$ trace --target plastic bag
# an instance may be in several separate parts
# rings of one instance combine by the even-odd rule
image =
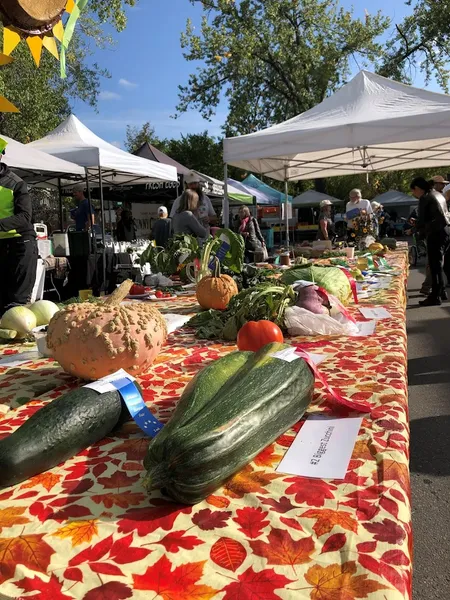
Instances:
[[[339,320],[326,314],[315,314],[303,308],[295,306],[286,308],[284,319],[286,327],[290,335],[320,336],[321,335],[343,335],[352,336],[358,333],[359,330],[356,324],[348,320],[341,314]]]

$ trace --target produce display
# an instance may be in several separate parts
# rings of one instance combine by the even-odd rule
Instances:
[[[6,340],[23,339],[32,333],[32,330],[40,326],[48,325],[53,316],[59,311],[59,307],[55,303],[45,300],[40,300],[28,306],[15,306],[6,311],[1,319],[0,328],[1,326],[0,338]]]
[[[284,321],[284,310],[295,302],[295,293],[290,285],[284,285],[274,281],[259,285],[242,291],[231,299],[226,311],[209,310],[198,314],[188,321],[186,326],[196,329],[196,336],[201,339],[219,339],[227,341],[236,341],[239,330],[249,321],[262,320],[272,321],[282,328]]]
[[[265,346],[270,343],[284,343],[284,338],[281,329],[273,322],[266,320],[259,321],[250,321],[241,327],[238,333],[237,340],[237,346],[240,351],[249,351],[256,352]]]
[[[120,423],[129,418],[128,410],[124,407],[119,392],[111,392],[100,394],[88,388],[81,388],[64,395],[50,402],[31,416],[25,423],[9,436],[0,440],[0,488],[17,484],[58,465],[106,436]]]
[[[38,327],[48,325],[53,316],[59,311],[59,307],[54,303],[50,301],[46,300],[40,300],[30,305],[29,308],[36,318],[36,326]]]
[[[167,276],[173,275],[179,272],[182,266],[200,257],[200,248],[196,238],[192,236],[183,234],[179,234],[172,237],[169,241],[166,248],[156,247],[150,244],[140,257],[140,262],[141,266],[149,263],[152,273],[161,273]]]
[[[134,376],[146,372],[160,351],[167,338],[167,328],[165,320],[157,309],[146,303],[137,303],[120,306],[121,301],[127,296],[133,283],[128,279],[103,303],[94,304],[90,303],[73,304],[64,308],[54,316],[49,325],[47,339],[47,344],[53,355],[67,373],[86,380],[97,380],[122,368]]]
[[[172,418],[160,434],[151,441],[144,464],[148,472],[143,483],[148,490],[160,489],[175,501],[191,505],[200,502],[213,492],[301,418],[312,400],[315,377],[303,359],[288,362],[272,356],[288,346],[275,342],[266,346],[256,353],[234,353],[227,357],[227,362],[222,367],[222,358],[205,368],[201,375],[197,376],[184,392]],[[231,373],[225,382],[219,387],[210,383],[230,369]],[[237,368],[233,369],[232,364],[235,359]]]
[[[336,267],[328,267],[308,264],[304,266],[295,266],[283,273],[280,280],[285,284],[290,284],[300,280],[313,282],[338,298],[343,304],[347,304],[352,297],[352,289],[348,278],[342,270]]]

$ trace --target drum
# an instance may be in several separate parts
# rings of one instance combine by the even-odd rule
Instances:
[[[33,34],[37,35],[51,30],[54,25],[60,20],[64,12],[67,0],[1,0],[0,5],[0,12],[3,17],[3,23],[7,26],[11,25],[16,28],[28,34]]]

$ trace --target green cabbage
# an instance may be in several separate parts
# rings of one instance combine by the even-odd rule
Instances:
[[[334,267],[328,267],[312,265],[307,265],[303,266],[299,265],[285,271],[281,278],[282,283],[290,285],[299,280],[310,281],[323,288],[328,292],[338,298],[343,304],[347,304],[352,296],[352,292],[350,283],[346,275],[341,269]]]

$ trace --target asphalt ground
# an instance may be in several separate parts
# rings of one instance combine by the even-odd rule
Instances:
[[[411,271],[409,282],[409,296],[407,312],[409,400],[411,438],[411,454],[410,465],[411,475],[414,551],[413,600],[450,600],[450,302],[445,302],[439,307],[420,307],[418,303],[423,297],[418,294],[424,277],[424,266]]]

